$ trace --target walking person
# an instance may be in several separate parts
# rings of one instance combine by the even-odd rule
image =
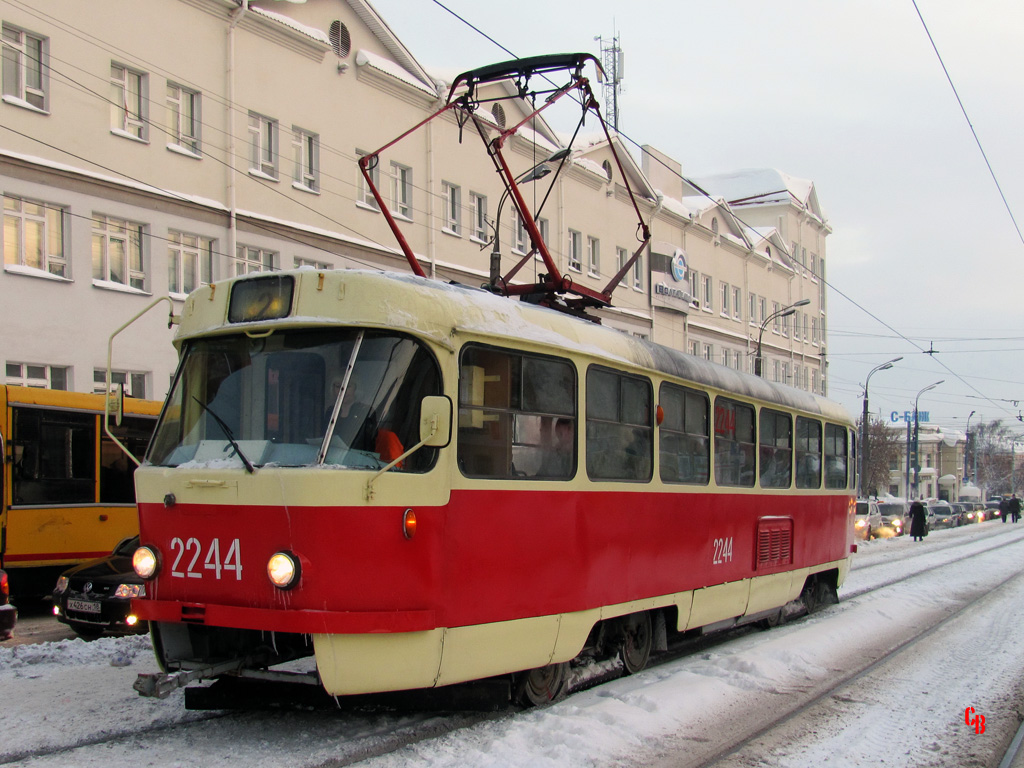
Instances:
[[[923,503],[919,500],[915,500],[911,505],[909,512],[911,520],[910,533],[914,541],[922,541],[926,533],[926,509]]]
[[[1010,516],[1009,500],[1004,497],[999,501],[999,507],[1000,515],[1002,518],[1002,522],[1005,523]]]
[[[1012,517],[1012,521],[1015,523],[1019,521],[1021,516],[1021,510],[1022,506],[1021,501],[1014,493],[1008,503],[1009,512]]]

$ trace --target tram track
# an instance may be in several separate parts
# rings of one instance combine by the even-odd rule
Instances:
[[[291,713],[295,728],[308,728],[315,722],[331,724],[339,732],[338,751],[304,764],[321,768],[339,768],[463,731],[485,722],[516,718],[518,711],[514,709],[496,713],[464,713],[439,717],[435,711],[396,715],[380,712],[371,713],[349,709],[354,719],[334,718],[329,714]],[[31,759],[44,764],[67,764],[98,749],[129,749],[136,744],[206,737],[204,733],[226,726],[252,733],[254,738],[265,731],[279,728],[280,711],[265,713],[214,711],[188,714],[188,719],[112,731],[107,728],[96,736],[67,743],[0,754],[0,766]],[[830,684],[805,702],[726,748],[722,748],[708,761],[693,764],[704,766],[716,765],[761,737],[797,719],[815,705],[861,679],[893,658],[903,654],[970,609],[981,598],[975,598],[937,622],[906,639],[883,657]],[[980,557],[1003,548],[1024,542],[1023,535],[989,544],[977,540],[936,548],[903,561],[952,550],[973,549],[961,556],[949,557],[938,563],[924,563],[899,577],[889,578],[843,594],[839,606],[826,609],[831,611],[870,595],[952,564]],[[649,668],[657,668],[725,645],[757,630],[752,625],[684,640],[668,651],[652,658]],[[607,683],[622,676],[621,669],[605,669],[573,686],[572,693],[578,693]],[[988,591],[995,593],[1023,577],[1015,573]]]

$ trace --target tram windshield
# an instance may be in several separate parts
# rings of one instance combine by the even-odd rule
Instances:
[[[440,375],[434,357],[417,341],[401,334],[347,329],[279,330],[265,337],[252,338],[243,334],[194,340],[186,345],[177,375],[146,459],[154,465],[203,467],[316,466],[373,470],[386,466],[418,441],[420,403],[425,396],[441,394]],[[394,466],[394,470],[414,472],[429,470],[436,458],[436,449],[424,447]]]

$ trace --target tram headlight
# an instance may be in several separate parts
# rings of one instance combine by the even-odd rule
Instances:
[[[297,585],[300,574],[300,567],[298,558],[290,552],[278,552],[270,557],[267,567],[268,578],[275,586],[283,590],[288,590]]]
[[[156,551],[147,546],[140,546],[134,553],[132,559],[133,568],[138,576],[144,579],[150,579],[156,576],[159,569],[160,562]]]

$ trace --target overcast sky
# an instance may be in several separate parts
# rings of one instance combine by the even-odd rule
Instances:
[[[919,390],[942,379],[945,383],[921,396],[919,409],[944,426],[963,429],[972,410],[972,424],[1001,417],[1022,434],[1024,427],[1017,419],[1024,404],[1024,248],[1010,212],[1024,228],[1024,79],[1024,4],[1017,0],[916,0],[859,0],[855,2],[726,0],[590,0],[585,4],[524,0],[514,3],[484,3],[472,0],[370,0],[424,67],[461,71],[512,57],[444,9],[450,9],[518,56],[575,51],[600,52],[594,37],[618,35],[625,57],[619,128],[635,144],[651,144],[681,162],[686,177],[768,166],[813,182],[833,232],[827,242],[830,395],[859,415],[865,378],[872,368],[902,354],[904,360],[870,379],[870,407],[875,415],[911,409]],[[968,125],[918,14],[919,10],[971,121]],[[1007,200],[1005,205],[971,130],[972,125]]]

